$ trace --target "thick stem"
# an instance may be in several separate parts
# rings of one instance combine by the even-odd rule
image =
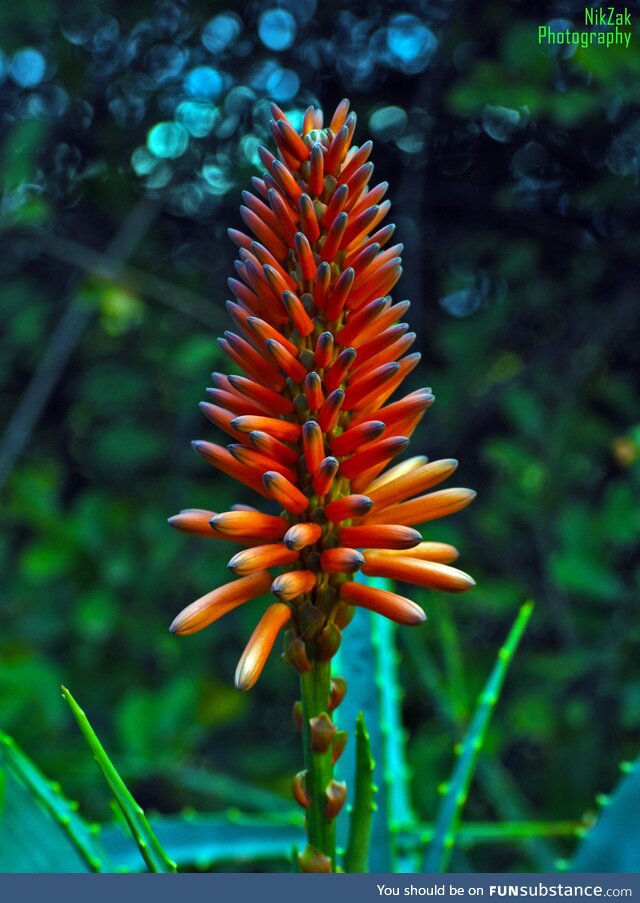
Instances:
[[[333,767],[331,735],[332,722],[329,707],[331,672],[331,662],[314,661],[312,669],[301,675],[301,691],[303,722],[304,761],[306,773],[305,785],[311,804],[306,811],[306,829],[309,843],[331,861],[331,870],[336,871],[335,854],[335,818],[326,817],[325,810],[327,803],[327,789],[333,777]]]

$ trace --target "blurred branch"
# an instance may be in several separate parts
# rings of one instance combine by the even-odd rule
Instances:
[[[208,305],[207,300],[204,296],[131,266],[121,264],[108,249],[105,253],[98,252],[77,241],[56,235],[47,235],[40,238],[39,245],[42,251],[53,258],[71,265],[94,277],[114,280],[114,272],[118,277],[118,281],[142,295],[167,306],[191,318],[212,329],[220,329],[221,319],[207,309]]]
[[[41,359],[10,420],[0,443],[0,489],[4,485],[16,461],[24,449],[37,422],[56,386],[78,341],[95,313],[94,308],[82,302],[75,292],[53,331]],[[124,220],[119,231],[108,245],[106,255],[109,265],[105,273],[110,278],[116,278],[121,272],[125,262],[143,239],[161,209],[158,203],[142,199]]]

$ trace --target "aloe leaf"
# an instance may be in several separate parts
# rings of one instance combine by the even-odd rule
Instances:
[[[384,618],[358,608],[344,640],[348,650],[343,654],[340,650],[336,662],[336,673],[341,673],[347,681],[347,693],[336,713],[340,728],[351,731],[361,711],[368,725],[372,758],[376,761],[378,789],[376,814],[373,822],[369,855],[369,866],[372,872],[414,871],[417,863],[396,854],[393,847],[393,833],[397,825],[405,824],[413,819],[409,790],[410,775],[406,760],[406,733],[402,725],[401,712],[402,693],[398,676],[398,654],[396,642],[396,625]],[[354,743],[349,743],[338,767],[352,792],[356,776]],[[347,815],[344,809],[338,821],[338,839],[344,846],[347,842],[348,832]],[[360,576],[356,578],[375,587],[390,589],[392,585],[388,580]]]
[[[14,740],[0,731],[0,760],[7,770],[16,777],[45,811],[59,826],[69,839],[89,868],[93,872],[114,871],[114,867],[99,839],[100,826],[88,824],[77,812],[77,805],[64,797],[58,784],[47,779],[36,766],[20,749]]]
[[[12,771],[6,767],[4,774],[4,803],[0,816],[0,873],[89,873],[89,867],[58,822],[54,821]]]
[[[347,783],[347,805],[340,814],[337,821],[337,831],[338,845],[345,849],[348,841],[348,812],[351,806],[356,776],[356,755],[353,731],[358,715],[361,711],[369,727],[371,753],[378,769],[384,768],[384,758],[379,695],[376,683],[376,659],[372,639],[372,619],[376,616],[363,609],[358,609],[348,629],[347,639],[348,651],[334,659],[335,673],[343,675],[347,683],[347,692],[336,712],[336,722],[341,729],[348,731],[349,737],[345,751],[337,764],[337,776]],[[385,781],[379,781],[376,816],[373,820],[369,853],[369,866],[372,871],[386,873],[392,871],[391,838],[388,815],[388,791]]]
[[[144,860],[150,870],[157,873],[176,872],[176,864],[168,857],[151,828],[142,808],[136,802],[111,762],[91,726],[85,714],[68,690],[62,686],[62,695],[69,706],[93,754],[94,758],[114,795],[133,837]]]
[[[595,825],[582,842],[569,868],[573,872],[615,872],[636,873],[640,872],[640,844],[638,840],[640,836],[640,758],[634,762],[622,762],[621,769],[625,775],[612,795],[599,798],[601,813]]]
[[[366,873],[368,869],[369,847],[372,823],[372,817],[376,807],[374,798],[377,788],[373,780],[375,764],[371,755],[370,740],[362,713],[360,713],[356,721],[356,766],[355,785],[353,789],[353,803],[350,820],[349,837],[344,862],[345,871],[351,873]]]
[[[346,849],[349,832],[349,815],[352,805],[356,776],[356,753],[353,732],[358,717],[361,712],[369,726],[370,750],[378,768],[384,767],[383,743],[379,694],[376,686],[377,664],[372,635],[372,614],[364,609],[357,609],[349,626],[346,642],[348,646],[346,653],[343,646],[333,660],[333,673],[343,675],[347,684],[346,695],[335,713],[335,721],[340,729],[347,731],[349,737],[345,750],[336,766],[337,777],[347,782],[347,805],[342,810],[337,820],[337,839],[339,848]],[[382,781],[377,798],[377,812],[372,825],[369,859],[370,868],[376,872],[388,872],[392,871],[391,840],[387,809],[388,795],[386,785]]]
[[[499,651],[495,664],[479,697],[468,729],[462,741],[456,748],[458,758],[444,796],[436,823],[435,833],[427,853],[424,870],[431,873],[446,871],[454,847],[462,809],[466,801],[479,753],[483,745],[492,713],[499,698],[506,674],[533,611],[533,603],[527,602],[521,608],[503,646]]]
[[[404,693],[399,680],[398,667],[400,659],[396,641],[397,625],[383,617],[374,617],[372,621],[372,635],[374,650],[376,654],[380,707],[382,719],[385,762],[384,775],[388,790],[390,826],[392,830],[398,825],[413,820],[414,814],[410,799],[410,771],[407,764],[406,749],[407,733],[402,722],[402,700]],[[370,581],[379,588],[389,590],[393,588],[391,582],[380,579]]]
[[[258,863],[280,863],[284,866],[290,863],[292,846],[304,846],[305,840],[301,814],[292,811],[288,816],[278,814],[272,817],[247,815],[231,810],[223,814],[207,814],[199,815],[187,813],[177,816],[159,816],[150,818],[151,827],[161,843],[181,869],[209,870],[222,863],[246,870],[247,865]],[[141,871],[141,861],[119,824],[103,828],[104,844],[118,862],[124,862],[131,871]]]

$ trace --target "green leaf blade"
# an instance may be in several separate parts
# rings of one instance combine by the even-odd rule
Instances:
[[[459,757],[447,787],[437,820],[433,839],[428,849],[424,868],[424,872],[437,873],[447,869],[455,842],[462,809],[465,803],[479,754],[485,739],[491,716],[499,698],[508,669],[533,611],[533,602],[527,602],[521,608],[498,655],[488,679],[479,697],[468,729],[462,742],[457,749]]]
[[[84,712],[67,689],[62,687],[62,695],[69,706],[82,732],[107,783],[111,789],[141,854],[149,869],[156,873],[172,873],[177,871],[176,864],[167,855],[152,829],[142,809],[135,800],[110,760],[92,728]]]

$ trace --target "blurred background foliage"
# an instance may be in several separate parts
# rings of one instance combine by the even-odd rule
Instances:
[[[234,253],[225,228],[239,226],[240,192],[257,171],[257,146],[268,139],[269,99],[296,116],[313,100],[330,109],[346,93],[359,115],[357,139],[375,138],[376,177],[387,180],[406,264],[397,296],[408,297],[423,362],[411,383],[432,385],[438,400],[412,444],[412,451],[460,458],[459,483],[479,490],[472,509],[425,532],[427,538],[455,542],[479,587],[461,599],[423,598],[430,620],[424,631],[399,633],[415,806],[422,820],[431,820],[461,732],[519,603],[531,596],[538,604],[491,728],[464,819],[591,819],[597,793],[614,786],[620,760],[635,758],[640,747],[640,628],[637,616],[640,452],[638,304],[640,133],[640,58],[637,17],[629,49],[540,48],[536,25],[581,25],[582,3],[448,0],[182,2],[25,0],[0,6],[0,267],[2,290],[0,478],[1,482],[0,723],[91,817],[105,818],[108,794],[56,688],[63,682],[72,689],[142,804],[169,814],[189,805],[204,811],[288,809],[288,787],[301,759],[289,712],[297,691],[295,673],[274,658],[257,688],[245,697],[231,688],[234,665],[258,616],[253,604],[187,641],[168,635],[167,626],[179,608],[225,579],[229,548],[172,533],[165,518],[186,505],[220,509],[251,499],[192,455],[189,439],[215,436],[196,410],[211,370],[225,367],[214,337],[227,327],[224,304]],[[481,845],[458,854],[458,868],[529,870],[569,855],[574,841]]]

